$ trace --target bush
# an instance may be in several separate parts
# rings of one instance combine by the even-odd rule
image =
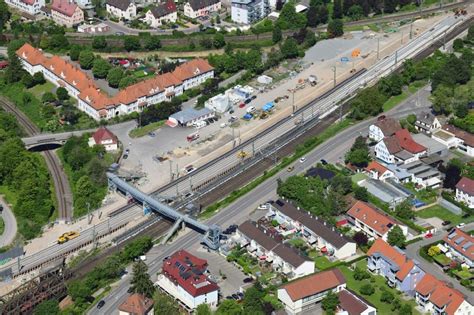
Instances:
[[[368,283],[361,286],[360,291],[361,294],[369,296],[373,294],[375,291],[374,287],[370,284]]]

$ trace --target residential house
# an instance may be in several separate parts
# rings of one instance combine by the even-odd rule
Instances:
[[[426,274],[421,280],[416,287],[415,299],[419,306],[426,312],[437,315],[445,314],[448,315],[472,315],[474,312],[473,306],[465,300],[464,296],[458,290],[451,288],[445,283],[439,280],[431,274]]]
[[[207,277],[207,269],[208,265],[206,260],[197,257],[184,250],[180,250],[163,260],[163,265],[161,274],[159,274],[156,285],[173,297],[178,300],[188,308],[192,310],[196,308],[201,304],[207,304],[211,307],[216,307],[218,303],[218,295],[219,289],[218,285]]]
[[[106,151],[114,151],[118,149],[118,138],[108,129],[104,126],[101,126],[97,131],[93,133],[91,138],[89,138],[88,145],[91,147],[95,145],[103,145]]]
[[[141,111],[148,106],[170,100],[175,96],[179,96],[185,90],[196,86],[214,75],[214,69],[204,59],[195,59],[181,65],[172,72],[163,74],[141,81],[122,90],[112,97],[100,91],[94,80],[90,77],[77,66],[57,56],[47,57],[39,50],[25,43],[17,52],[23,67],[30,74],[41,72],[47,80],[57,86],[62,86],[68,91],[69,95],[78,101],[78,108],[96,120],[106,119]]]
[[[118,309],[119,311],[119,315],[154,315],[154,303],[153,299],[147,298],[141,294],[135,293],[130,295],[129,295],[127,299],[120,305]]]
[[[184,15],[190,18],[194,19],[199,17],[208,16],[214,12],[218,12],[221,8],[221,0],[190,0],[184,4]]]
[[[392,118],[383,115],[379,117],[375,123],[369,126],[369,138],[377,142],[387,137],[393,136],[397,131],[402,129],[400,123],[396,120]]]
[[[352,256],[356,254],[356,245],[354,241],[345,237],[333,226],[321,219],[311,215],[307,211],[302,211],[289,202],[282,200],[278,200],[270,206],[270,212],[279,223],[285,225],[287,230],[292,228],[296,231],[300,231],[302,235],[310,245],[314,246],[322,252],[328,255],[333,256],[338,259],[344,259]]]
[[[403,251],[396,247],[391,246],[380,238],[375,240],[375,241],[367,253],[368,259],[367,268],[372,272],[384,276],[387,280],[389,286],[394,287],[407,294],[413,296],[415,295],[415,289],[425,274],[423,270],[418,265],[418,263],[408,258]]]
[[[369,238],[378,239],[380,238],[387,241],[389,231],[395,226],[399,226],[402,230],[405,237],[408,233],[408,228],[404,225],[398,223],[395,219],[362,201],[357,201],[349,210],[347,213],[350,219],[349,221],[358,229],[367,234]]]
[[[377,309],[372,305],[364,299],[353,292],[347,289],[343,289],[338,293],[339,303],[335,313],[337,315],[377,315]]]
[[[456,198],[455,196],[456,201],[466,204],[469,208],[474,208],[474,180],[470,179],[466,177],[462,177],[460,181],[456,184]]]
[[[73,1],[82,9],[85,10],[89,9],[93,9],[95,6],[92,1],[93,0],[77,0]]]
[[[393,172],[391,171],[386,167],[380,163],[376,161],[371,161],[365,169],[366,173],[368,174],[370,178],[372,178],[376,180],[384,181],[389,178],[394,178],[395,176]]]
[[[386,163],[392,164],[409,163],[417,160],[421,157],[427,155],[427,149],[422,145],[414,141],[407,129],[401,129],[396,131],[394,135],[384,138],[375,145],[374,151],[376,157]]]
[[[290,247],[276,240],[271,235],[269,230],[261,230],[259,226],[250,221],[246,221],[238,227],[237,234],[244,241],[240,242],[248,245],[247,250],[261,261],[265,261],[269,263],[275,271],[285,274],[289,279],[293,279],[305,276],[314,272],[314,261],[308,260],[300,255]]]
[[[417,116],[415,124],[415,128],[419,131],[424,133],[428,135],[430,135],[435,131],[441,128],[441,125],[437,117],[431,113],[427,112],[423,112],[418,115]]]
[[[51,15],[54,22],[60,25],[71,28],[84,22],[84,14],[77,4],[69,0],[53,0],[51,7]]]
[[[119,19],[130,20],[136,17],[137,12],[137,8],[135,4],[132,0],[107,0],[106,3],[106,10],[110,15]]]
[[[346,285],[345,277],[339,269],[333,269],[321,272],[293,281],[284,285],[277,290],[277,294],[278,298],[284,306],[287,313],[292,315],[302,313],[303,311],[310,312],[312,308],[326,296],[330,291],[338,293],[345,289]]]
[[[165,24],[171,23],[175,23],[177,20],[177,10],[176,6],[174,2],[170,0],[168,1],[157,5],[152,7],[146,14],[144,20],[147,23],[153,28],[157,28]]]
[[[424,133],[418,133],[412,135],[413,140],[418,143],[423,144],[423,146],[427,148],[427,155],[430,156],[442,157],[447,155],[449,151],[447,147],[434,139],[428,135]]]
[[[405,170],[412,175],[410,181],[414,183],[417,188],[421,189],[429,187],[430,188],[438,188],[442,186],[441,174],[437,169],[431,166],[420,161],[415,161],[399,166],[401,169],[405,169]]]
[[[45,0],[5,0],[5,3],[10,6],[21,11],[31,15],[34,16],[41,13],[41,8],[45,6]]]
[[[449,251],[446,255],[451,258],[455,258],[459,260],[465,264],[470,268],[474,268],[474,237],[463,231],[457,228],[456,228],[451,231],[443,238],[445,245],[449,250]]]
[[[241,24],[252,24],[256,22],[261,19],[265,18],[271,11],[269,0],[232,0],[231,7],[231,18],[233,22]]]
[[[437,132],[433,134],[433,138],[447,146],[449,148],[456,148],[463,153],[471,157],[474,157],[474,135],[466,131],[460,129],[451,125],[447,124],[442,126],[442,129]]]

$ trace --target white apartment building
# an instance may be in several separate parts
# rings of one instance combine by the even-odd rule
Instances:
[[[231,9],[231,18],[233,22],[241,24],[252,24],[263,18],[267,16],[271,11],[269,0],[232,0]]]
[[[45,6],[45,0],[5,0],[5,3],[10,6],[23,12],[25,12],[33,16],[41,13],[41,8]]]
[[[474,208],[474,180],[470,179],[466,177],[464,177],[457,183],[456,188],[456,198],[455,196],[456,201],[466,204],[469,208]]]
[[[190,18],[194,19],[199,17],[208,16],[211,14],[220,10],[222,5],[220,0],[190,0],[184,4],[184,15]]]

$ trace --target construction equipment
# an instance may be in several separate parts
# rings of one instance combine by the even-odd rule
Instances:
[[[238,158],[243,159],[247,157],[249,155],[244,151],[240,151],[237,155]]]
[[[78,237],[80,234],[80,233],[75,231],[71,231],[63,234],[58,238],[58,244],[62,244],[68,241]]]

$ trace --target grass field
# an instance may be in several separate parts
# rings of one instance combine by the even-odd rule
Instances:
[[[136,128],[130,131],[129,136],[132,138],[136,138],[144,136],[151,132],[155,131],[161,127],[165,123],[165,119],[161,121],[155,122],[139,128]]]
[[[45,92],[52,92],[52,91],[55,87],[52,83],[48,82],[45,82],[47,83],[41,85],[37,85],[27,90],[30,92],[34,95],[40,100],[41,100],[42,96]]]
[[[437,254],[439,255],[433,256],[433,259],[441,265],[444,266],[448,265],[451,261],[446,255],[442,254]]]
[[[372,277],[376,280],[372,282],[368,279],[361,281],[355,280],[353,276],[353,271],[346,266],[338,267],[344,275],[347,283],[347,287],[361,296],[369,302],[376,308],[378,314],[394,314],[391,308],[391,304],[384,303],[379,300],[383,291],[388,291],[394,295],[394,296],[399,298],[402,304],[409,304],[412,308],[412,314],[421,314],[415,309],[416,303],[413,299],[407,301],[402,298],[401,292],[388,286],[384,277],[376,275]],[[369,283],[373,286],[375,290],[374,294],[368,296],[360,294],[360,288],[367,283]],[[356,263],[357,266],[363,270],[366,270],[367,266],[366,260],[363,260]]]
[[[416,216],[418,217],[425,218],[429,218],[436,217],[444,221],[451,221],[452,224],[456,225],[462,222],[468,223],[474,221],[474,216],[471,216],[467,218],[462,218],[462,217],[451,212],[445,208],[439,205],[435,205],[430,207],[416,212]]]
[[[315,258],[314,257],[315,265],[319,270],[325,270],[330,268],[335,265],[339,263],[340,262],[332,262],[328,260],[325,256],[319,256]]]

